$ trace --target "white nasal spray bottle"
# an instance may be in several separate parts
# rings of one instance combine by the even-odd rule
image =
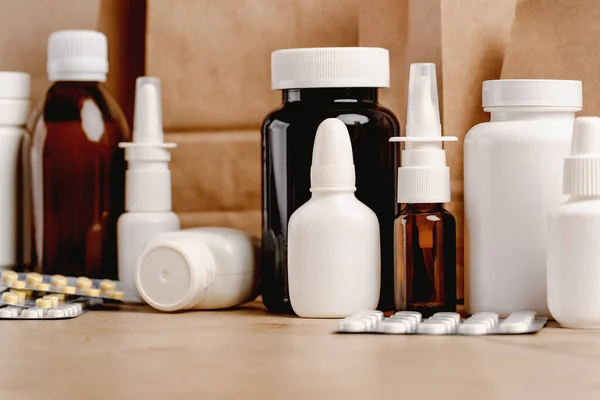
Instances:
[[[120,147],[125,148],[125,158],[128,163],[126,174],[126,211],[117,222],[119,280],[123,283],[128,293],[142,302],[135,284],[135,266],[145,244],[148,240],[161,233],[176,231],[180,229],[180,221],[177,215],[172,212],[171,189],[171,177],[168,164],[171,158],[169,149],[177,146],[172,143],[164,143],[161,100],[160,80],[155,77],[138,77],[136,83],[133,135],[133,142],[120,143]]]
[[[293,213],[289,221],[288,236],[288,274],[290,301],[294,311],[299,317],[316,318],[335,318],[344,317],[360,311],[374,309],[378,304],[380,283],[380,247],[379,222],[375,213],[355,197],[355,172],[351,142],[346,125],[338,119],[330,118],[323,121],[318,127],[314,144],[311,171],[311,199]]]

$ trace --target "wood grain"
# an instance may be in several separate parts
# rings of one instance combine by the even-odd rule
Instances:
[[[119,311],[92,311],[77,319],[60,321],[0,321],[3,368],[0,377],[0,399],[172,399],[177,398],[210,399],[424,399],[562,399],[566,398],[597,399],[600,392],[600,332],[564,330],[552,325],[535,335],[470,337],[336,335],[331,333],[336,323],[331,320],[308,320],[267,314],[257,302],[235,311],[162,314],[145,307],[125,307]]]

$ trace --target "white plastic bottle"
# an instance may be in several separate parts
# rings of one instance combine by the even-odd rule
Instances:
[[[564,327],[583,329],[600,329],[600,138],[600,117],[579,117],[575,122],[571,155],[564,160],[564,176],[563,193],[570,196],[566,202],[560,205],[548,215],[547,269],[547,287],[548,305],[552,316]]]
[[[141,77],[136,80],[136,95],[135,99],[133,141],[119,144],[125,148],[125,157],[128,163],[126,174],[126,212],[119,217],[117,225],[119,280],[123,283],[129,295],[141,300],[135,286],[134,272],[136,263],[145,243],[150,239],[160,233],[176,231],[180,229],[180,221],[177,215],[172,212],[171,195],[171,178],[168,163],[170,159],[169,149],[176,146],[171,143],[164,143],[161,102],[160,79],[153,77]]]
[[[315,318],[339,318],[364,310],[374,309],[378,304],[380,281],[380,249],[379,224],[375,213],[355,197],[355,174],[351,142],[344,122],[334,118],[328,118],[319,125],[314,143],[311,172],[311,198],[291,215],[288,228],[288,273],[290,300],[294,312],[300,317]]]
[[[29,261],[23,259],[20,247],[30,248],[28,238],[24,234],[30,232],[23,217],[30,215],[26,200],[23,196],[25,192],[20,190],[21,186],[20,174],[24,165],[21,161],[21,150],[26,136],[24,126],[28,116],[30,105],[30,77],[27,73],[15,72],[0,72],[0,214],[0,269],[7,269],[12,268],[25,261]]]
[[[483,82],[483,109],[491,113],[491,121],[477,125],[467,133],[464,144],[464,194],[466,233],[467,310],[472,313],[485,311],[496,312],[502,315],[521,310],[533,310],[542,315],[549,315],[546,298],[546,254],[547,212],[565,200],[561,189],[564,157],[569,154],[575,113],[582,108],[582,85],[580,81],[538,80],[498,80]]]
[[[206,227],[189,229],[159,235],[149,241],[140,256],[136,267],[135,280],[140,294],[149,305],[161,311],[206,310],[230,308],[250,300],[256,296],[257,278],[255,249],[251,236],[244,232],[227,228],[214,228]]]

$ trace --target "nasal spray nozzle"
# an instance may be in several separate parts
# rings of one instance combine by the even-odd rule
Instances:
[[[128,163],[128,168],[126,174],[126,211],[145,211],[154,212],[171,210],[171,183],[168,163],[171,157],[168,149],[176,147],[175,143],[164,143],[164,136],[162,122],[161,90],[159,77],[139,77],[136,81],[133,134],[133,141],[120,143],[120,147],[125,149],[125,158]]]
[[[449,169],[446,164],[446,155],[441,142],[448,141],[458,141],[456,137],[442,136],[438,99],[435,64],[429,63],[418,63],[410,65],[407,114],[406,137],[392,137],[389,142],[405,142],[405,148],[402,152],[402,163],[398,171],[398,203],[445,203],[450,201],[450,180]]]

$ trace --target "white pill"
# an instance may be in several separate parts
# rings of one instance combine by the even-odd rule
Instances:
[[[64,310],[59,308],[54,308],[56,309],[52,309],[48,310],[47,315],[48,318],[64,318],[66,315]]]
[[[402,334],[411,333],[411,328],[409,320],[388,320],[381,321],[378,325],[376,331],[380,333],[391,334]]]
[[[473,317],[484,317],[493,319],[497,323],[499,319],[499,317],[497,313],[489,312],[481,312],[473,314]]]
[[[29,308],[31,309],[26,309],[22,310],[20,316],[23,318],[36,319],[40,317],[37,309],[33,308]]]
[[[439,322],[429,322],[425,321],[419,325],[416,331],[420,334],[435,335],[442,335],[446,334],[448,330],[448,326],[446,324]]]
[[[489,318],[478,317],[478,318],[471,317],[463,322],[464,325],[464,323],[471,324],[482,324],[486,326],[488,330],[492,331],[496,325],[496,324],[493,319]]]
[[[454,333],[456,326],[457,326],[454,319],[453,318],[437,317],[430,317],[424,322],[431,323],[440,323],[445,325],[447,329],[447,334]]]
[[[410,315],[414,316],[417,318],[417,322],[421,322],[422,320],[422,314],[418,312],[414,311],[400,311],[395,313],[395,315],[401,316],[405,316]]]
[[[350,333],[367,332],[368,328],[364,321],[357,319],[347,319],[339,321],[338,326],[338,331]]]
[[[439,316],[435,315],[428,319],[433,320],[442,320],[449,321],[452,325],[453,328],[455,328],[459,325],[460,321],[455,318],[450,316]]]
[[[487,324],[483,323],[478,323],[472,322],[470,323],[462,323],[458,328],[458,333],[464,335],[485,335],[489,333],[489,328]]]
[[[12,311],[5,308],[1,308],[0,311],[0,318],[13,318],[14,316],[13,312]]]
[[[18,317],[22,309],[17,307],[7,307],[6,310],[8,310],[12,313],[12,317]]]
[[[415,322],[413,323],[416,324],[417,324],[421,322],[420,318],[418,316],[411,314],[396,314],[389,317],[393,319],[398,319],[398,318],[402,319],[402,318],[406,319],[407,318]]]
[[[523,322],[530,323],[535,319],[536,313],[537,312],[531,311],[517,311],[519,312],[514,312],[509,315],[506,319],[505,321],[514,322]]]
[[[70,305],[66,305],[60,308],[65,312],[65,314],[67,317],[76,315],[75,314],[75,310]]]
[[[379,322],[379,318],[375,315],[371,314],[372,315],[361,315],[348,317],[344,320],[354,320],[363,321],[363,322],[367,327],[368,331],[370,331],[374,329]]]
[[[74,309],[76,314],[78,314],[82,312],[83,311],[83,307],[81,303],[73,303],[72,306]]]
[[[461,319],[460,314],[459,314],[455,312],[439,312],[432,315],[435,317],[448,317],[452,318],[458,323],[459,323]]]
[[[394,321],[404,322],[404,323],[408,324],[409,329],[409,333],[415,333],[417,328],[419,324],[415,319],[410,317],[411,316],[394,316],[389,318],[389,320]]]
[[[530,329],[530,323],[523,321],[512,322],[510,321],[503,321],[499,326],[499,332],[502,333],[516,334],[528,332]]]

